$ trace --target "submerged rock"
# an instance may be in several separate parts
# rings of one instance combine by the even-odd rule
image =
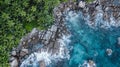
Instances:
[[[94,61],[93,60],[90,60],[86,61],[81,65],[78,67],[96,67],[96,65]]]
[[[45,62],[44,61],[40,61],[40,67],[46,67]]]
[[[118,37],[118,45],[120,45],[120,37]]]
[[[88,67],[96,67],[96,65],[94,61],[90,60],[88,62]]]
[[[112,55],[112,49],[106,49],[106,52],[108,56]]]

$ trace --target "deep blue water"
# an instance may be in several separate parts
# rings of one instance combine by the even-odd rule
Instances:
[[[96,30],[94,27],[94,29],[90,27],[86,24],[85,25],[86,20],[84,20],[82,14],[80,14],[76,17],[69,17],[67,21],[66,20],[66,24],[71,33],[72,37],[71,35],[71,41],[70,45],[73,46],[73,50],[70,53],[71,56],[69,61],[68,62],[68,67],[78,67],[79,64],[83,64],[85,60],[93,60],[96,64],[97,67],[120,67],[120,46],[117,45],[117,39],[120,35],[120,28],[116,28],[112,27],[108,29],[99,28],[99,26]],[[113,52],[111,56],[109,56],[107,55],[106,50],[107,48],[112,49]]]

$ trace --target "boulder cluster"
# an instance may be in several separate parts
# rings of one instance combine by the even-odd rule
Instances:
[[[100,11],[98,7],[99,7],[103,8],[100,10],[102,11],[105,18],[105,19],[109,20],[111,14],[114,18],[115,17],[116,20],[120,20],[120,12],[118,12],[119,8],[119,6],[114,4],[113,2],[116,0],[95,0],[95,1],[91,3],[87,3],[81,0],[79,0],[75,2],[74,2],[70,0],[68,1],[70,2],[63,3],[62,2],[59,6],[55,7],[53,11],[55,19],[54,20],[54,24],[46,30],[43,30],[39,31],[38,29],[34,28],[32,31],[22,38],[18,46],[19,47],[13,48],[12,52],[11,50],[10,59],[10,63],[11,67],[19,67],[20,65],[25,59],[26,58],[32,53],[36,51],[41,51],[41,49],[52,51],[53,54],[57,52],[59,49],[59,45],[60,47],[58,40],[59,39],[64,35],[69,35],[70,33],[67,29],[64,22],[65,22],[65,14],[70,11],[72,10],[75,11],[82,11],[84,14],[85,17],[88,13],[91,17],[90,21],[94,21],[94,17],[98,11],[99,13]],[[38,45],[38,44],[42,46],[42,48],[34,49],[34,46]],[[39,64],[44,66],[44,63],[41,63]],[[120,26],[120,22],[116,22],[119,24]],[[112,13],[108,13],[110,12],[112,11]]]
[[[89,22],[90,20],[90,25],[93,26],[95,26],[96,22],[96,18],[97,20],[96,16],[98,16],[99,20],[101,17],[101,21],[102,19],[103,21],[99,23],[99,26],[103,27],[101,28],[109,27],[107,28],[114,27],[119,27],[120,25],[120,9],[119,11],[120,7],[120,0],[95,0],[94,2],[86,5],[86,9],[85,7],[83,12],[84,14],[84,16],[88,16],[89,14],[90,17]]]

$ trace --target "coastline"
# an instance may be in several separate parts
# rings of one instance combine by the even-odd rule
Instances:
[[[16,48],[12,50],[10,60],[12,64],[17,63],[16,66],[20,66],[21,64],[24,60],[26,58],[32,53],[37,50],[32,49],[32,52],[31,49],[32,47],[39,43],[44,45],[41,46],[43,46],[42,49],[47,50],[52,51],[53,54],[55,54],[59,49],[60,44],[58,43],[58,39],[62,38],[62,36],[66,35],[70,35],[70,32],[68,31],[64,22],[65,22],[65,16],[66,18],[65,14],[70,11],[82,11],[85,17],[88,15],[90,16],[90,21],[92,22],[88,25],[95,26],[94,24],[95,19],[94,19],[97,13],[101,13],[106,16],[102,16],[106,19],[104,20],[110,21],[110,17],[107,11],[110,11],[112,5],[113,6],[115,6],[111,4],[111,6],[105,7],[104,8],[103,10],[99,11],[99,6],[101,9],[101,5],[104,6],[104,5],[101,0],[101,2],[94,1],[93,3],[87,4],[84,2],[79,2],[77,5],[77,2],[68,1],[70,2],[63,3],[62,2],[59,6],[55,7],[53,11],[55,19],[54,22],[55,22],[51,27],[46,30],[42,31],[40,31],[35,28],[32,31],[22,38],[17,48]],[[113,15],[113,16],[118,22],[120,19],[119,14],[117,12],[113,12],[113,13],[110,14]],[[120,22],[113,24],[112,25],[112,21],[111,24],[112,26],[116,26],[116,27],[120,26]],[[42,50],[40,49],[36,51]],[[104,3],[105,0],[103,0]],[[116,11],[118,9],[114,10]]]

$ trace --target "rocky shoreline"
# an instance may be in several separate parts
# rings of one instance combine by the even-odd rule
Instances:
[[[25,59],[26,58],[32,53],[36,51],[47,50],[52,51],[53,54],[57,52],[59,49],[60,43],[59,45],[58,39],[59,39],[64,35],[69,35],[70,33],[67,29],[64,22],[65,22],[65,14],[70,11],[72,10],[73,11],[82,11],[84,15],[85,16],[89,14],[90,16],[91,25],[94,26],[95,23],[92,21],[96,20],[94,18],[98,12],[102,12],[104,16],[102,16],[106,19],[104,20],[110,21],[110,15],[111,15],[115,18],[117,23],[115,23],[115,25],[120,26],[120,12],[118,12],[118,8],[120,8],[120,7],[115,5],[112,2],[115,0],[97,0],[92,3],[90,3],[88,4],[83,1],[74,2],[70,0],[69,2],[65,3],[61,3],[59,6],[55,7],[53,11],[55,19],[54,21],[55,23],[50,27],[46,30],[42,31],[40,31],[35,28],[32,31],[22,38],[17,48],[15,48],[11,51],[10,62],[11,67],[19,67],[20,65]],[[34,45],[35,46],[39,43],[41,44],[42,48],[34,49]],[[106,3],[107,3],[110,2],[109,5],[109,6],[107,5],[106,7]],[[102,8],[101,11],[97,8],[101,7]],[[113,12],[111,13],[108,12],[112,10],[113,10],[115,11],[111,11]]]

